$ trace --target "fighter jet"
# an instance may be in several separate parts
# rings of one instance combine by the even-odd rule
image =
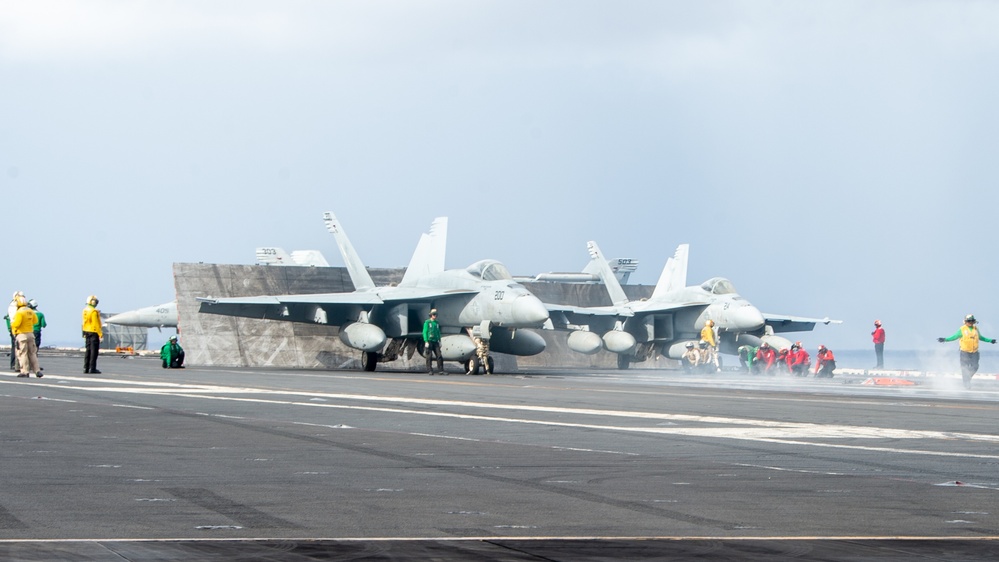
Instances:
[[[697,286],[686,286],[688,244],[678,246],[673,257],[668,259],[651,297],[635,301],[628,299],[595,242],[589,241],[587,246],[592,262],[597,265],[612,302],[611,306],[583,307],[548,304],[553,328],[571,331],[566,344],[574,351],[586,354],[596,353],[602,348],[618,354],[618,368],[627,369],[631,362],[644,360],[657,353],[678,360],[684,352],[686,343],[700,341],[700,332],[708,320],[714,321],[720,353],[736,354],[739,344],[759,345],[763,340],[776,347],[790,347],[790,342],[774,332],[811,330],[816,323],[840,322],[831,320],[764,314],[738,294],[730,281],[721,277],[712,278]]]
[[[105,321],[108,323],[126,326],[155,328],[160,329],[165,328],[178,328],[178,314],[176,301],[163,304],[142,308],[135,310],[113,315]]]
[[[598,271],[599,266],[590,260],[581,272],[555,272],[541,273],[532,277],[514,277],[515,281],[561,283],[601,283],[601,278]],[[623,285],[628,283],[630,276],[638,267],[639,260],[631,258],[614,258],[606,261],[618,281]]]
[[[478,360],[473,336],[488,340],[492,351],[524,356],[536,355],[545,349],[545,341],[540,335],[524,328],[540,328],[548,319],[548,312],[542,302],[512,278],[505,266],[494,260],[481,260],[464,269],[444,270],[447,228],[447,218],[434,219],[429,233],[423,234],[400,283],[395,286],[376,287],[333,212],[325,212],[324,219],[327,229],[333,234],[355,288],[354,292],[265,296],[241,298],[201,298],[200,312],[204,313],[339,326],[340,342],[361,352],[361,366],[366,371],[375,371],[378,362],[391,361],[402,355],[422,351],[422,326],[431,308],[436,308],[442,333],[441,350],[444,360],[462,362],[467,367]]]
[[[126,326],[158,328],[178,328],[178,322],[177,301],[172,301],[164,304],[142,308],[135,310],[113,315],[105,321],[109,323]],[[281,266],[305,266],[330,267],[322,253],[316,250],[300,250],[292,251],[290,255],[282,248],[270,247],[256,248],[256,256],[258,264]]]
[[[275,247],[261,247],[256,249],[256,259],[257,263],[263,265],[296,266],[329,267],[329,264],[321,252],[317,250],[296,250],[288,254],[284,249]]]

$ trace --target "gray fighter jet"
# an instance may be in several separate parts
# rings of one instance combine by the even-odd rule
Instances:
[[[142,308],[110,316],[106,321],[108,323],[126,326],[154,328],[161,329],[165,327],[177,329],[178,321],[177,301],[173,301],[164,304]]]
[[[289,254],[284,249],[277,247],[261,247],[256,249],[255,255],[257,263],[261,265],[292,266],[330,267],[329,264],[321,252],[317,250],[297,250],[293,251]]]
[[[600,283],[599,266],[591,260],[581,272],[555,272],[541,273],[531,277],[514,277],[515,281],[528,282],[569,283]],[[631,258],[614,258],[606,261],[618,281],[623,285],[628,284],[630,276],[638,267],[639,260]]]
[[[394,286],[376,287],[334,213],[326,212],[323,217],[328,230],[333,234],[355,288],[354,292],[266,296],[239,298],[201,298],[200,312],[263,319],[334,325],[339,327],[339,338],[345,345],[362,352],[361,365],[365,371],[374,371],[378,362],[390,361],[416,350],[422,354],[422,326],[431,308],[436,308],[442,333],[441,350],[444,360],[463,362],[466,368],[477,359],[473,336],[488,340],[492,351],[523,356],[536,355],[545,349],[545,341],[539,334],[522,328],[541,328],[548,319],[548,313],[543,303],[523,286],[513,280],[506,267],[496,260],[481,260],[464,269],[444,270],[447,228],[447,218],[434,219],[429,233],[423,234],[400,283]]]
[[[774,334],[778,332],[811,330],[816,323],[839,323],[839,321],[761,313],[758,309],[738,294],[729,279],[717,277],[708,280],[698,286],[686,286],[688,245],[682,243],[667,262],[651,297],[643,300],[629,300],[594,241],[587,244],[592,262],[597,265],[612,302],[611,306],[583,307],[548,304],[554,329],[569,330],[567,345],[574,351],[590,355],[604,349],[618,354],[618,368],[627,369],[631,362],[645,360],[657,353],[677,360],[683,355],[687,342],[699,343],[701,330],[709,319],[713,321],[721,353],[736,354],[739,345],[758,345],[764,340],[776,348],[790,347],[790,341]]]

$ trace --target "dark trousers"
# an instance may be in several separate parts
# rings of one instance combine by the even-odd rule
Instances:
[[[97,360],[99,352],[100,342],[100,336],[95,332],[84,332],[85,342],[84,372],[97,371]]]
[[[425,354],[428,372],[433,372],[432,367],[432,361],[434,356],[436,356],[439,371],[443,373],[443,361],[440,346],[440,341],[436,342],[425,342]]]
[[[979,369],[979,352],[966,352],[962,351],[960,354],[960,363],[962,372],[962,376],[965,387],[970,387],[971,380],[973,376]]]
[[[835,375],[832,374],[836,367],[835,361],[827,361],[822,364],[816,376],[818,378],[823,378],[821,377],[831,378]]]
[[[11,340],[10,357],[10,366],[11,370],[19,370],[19,366],[17,360],[16,354],[17,348],[17,344],[15,336],[10,332],[9,332]]]
[[[35,331],[33,333],[36,345],[36,349],[41,347],[41,331]]]
[[[884,368],[883,356],[884,348],[884,343],[876,343],[875,345],[876,359],[876,363],[875,368]]]
[[[185,352],[181,350],[171,357],[169,363],[165,360],[162,361],[162,368],[182,368],[184,363]]]

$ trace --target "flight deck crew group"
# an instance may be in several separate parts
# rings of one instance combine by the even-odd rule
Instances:
[[[12,371],[19,372],[18,377],[43,376],[38,361],[37,351],[41,343],[41,330],[47,326],[44,314],[38,310],[38,303],[34,299],[28,300],[21,291],[16,291],[12,297],[5,319],[11,340],[10,366]],[[790,349],[774,350],[766,341],[758,347],[747,345],[740,346],[737,351],[742,368],[752,373],[774,374],[781,372],[807,377],[811,365],[810,356],[800,342],[795,342]],[[951,336],[937,338],[940,343],[959,340],[961,373],[965,387],[970,388],[972,378],[979,368],[979,340],[995,344],[997,340],[984,337],[978,329],[974,315],[970,314],[965,317],[965,323]],[[688,342],[680,361],[684,371],[720,371],[717,340],[713,321],[709,319],[702,330],[699,345]],[[85,341],[84,374],[101,374],[97,367],[100,343],[103,338],[100,311],[96,308],[99,302],[95,295],[89,295],[82,314],[82,333]],[[445,375],[441,350],[441,332],[436,309],[431,309],[423,328],[424,353],[429,374]],[[183,368],[184,352],[174,335],[160,350],[164,368]],[[833,352],[823,345],[819,345],[814,372],[815,377],[832,377],[836,364]],[[875,368],[884,368],[883,356],[885,333],[880,320],[875,320],[871,339],[875,345],[876,363]],[[488,353],[488,344],[480,339],[477,343],[477,353],[483,361]],[[437,363],[437,373],[433,368],[434,358]]]

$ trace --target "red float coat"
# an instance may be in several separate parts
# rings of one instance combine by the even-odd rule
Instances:
[[[873,339],[873,343],[878,344],[883,344],[885,341],[885,330],[879,326],[872,333]]]
[[[818,373],[821,369],[823,365],[827,362],[835,361],[834,355],[828,348],[823,351],[819,351],[817,355],[817,360],[815,368],[815,373]]]

